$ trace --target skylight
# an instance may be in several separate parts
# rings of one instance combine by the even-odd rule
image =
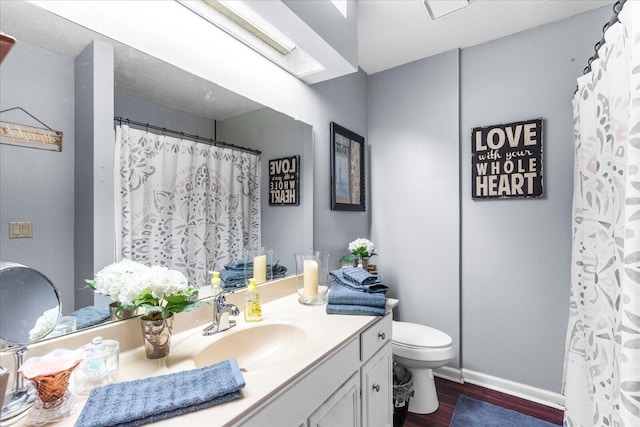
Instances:
[[[230,35],[242,42],[295,76],[300,77],[323,70],[323,66],[303,49],[298,46],[290,39],[273,25],[256,12],[244,1],[236,0],[229,1],[225,0],[176,0],[181,4]]]

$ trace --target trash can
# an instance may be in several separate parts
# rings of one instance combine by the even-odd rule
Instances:
[[[406,367],[394,361],[393,366],[393,402],[394,406],[393,419],[393,427],[402,427],[406,418],[408,411],[410,398],[414,395],[413,380],[413,373]]]

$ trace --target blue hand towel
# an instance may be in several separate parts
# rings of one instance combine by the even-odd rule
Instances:
[[[69,314],[76,318],[76,328],[81,329],[101,323],[106,320],[110,318],[110,312],[108,308],[102,308],[95,306],[87,306]]]
[[[220,271],[220,276],[223,289],[232,289],[246,287],[248,279],[252,277],[252,272],[249,268],[246,272],[244,268],[236,267],[240,265],[252,265],[252,262],[241,260],[237,260],[232,263],[225,265],[225,269]],[[267,265],[267,268],[271,267],[271,275],[269,278],[269,271],[267,274],[269,279],[278,279],[286,276],[287,268],[281,265],[274,264],[271,266]],[[228,268],[229,265],[233,268]]]
[[[328,297],[328,304],[349,305],[355,305],[377,307],[385,308],[386,303],[386,296],[382,293],[370,293],[357,291],[342,285],[335,280],[332,284]]]
[[[357,315],[366,315],[383,316],[387,313],[385,308],[366,306],[353,305],[349,305],[331,304],[327,303],[326,308],[326,313],[329,314]]]
[[[347,280],[357,285],[367,285],[381,283],[381,277],[379,274],[373,275],[367,271],[362,268],[347,267],[342,270],[343,277]]]
[[[203,409],[241,397],[240,389],[246,385],[236,359],[230,359],[207,367],[139,380],[112,384],[95,388],[91,392],[87,401],[75,425],[77,427],[104,427],[108,426],[131,427],[143,425]]]
[[[389,288],[385,285],[381,283],[365,284],[359,285],[355,283],[344,277],[343,269],[335,270],[330,273],[334,278],[337,281],[343,285],[357,291],[363,292],[376,293],[386,293]]]

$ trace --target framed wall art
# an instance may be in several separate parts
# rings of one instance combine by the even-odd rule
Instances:
[[[473,128],[471,134],[472,156],[472,198],[477,200],[482,199],[539,198],[544,194],[543,171],[543,118],[538,118],[529,120],[505,124]]]
[[[331,121],[330,126],[331,151],[330,155],[331,199],[331,209],[345,211],[365,211],[365,141],[363,137]]]

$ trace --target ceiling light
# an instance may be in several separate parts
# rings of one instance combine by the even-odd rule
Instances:
[[[249,7],[243,1],[209,0],[203,0],[210,6],[250,32],[263,41],[284,55],[290,54],[296,47],[295,43],[288,38],[267,21]]]
[[[437,19],[467,7],[470,5],[469,0],[424,0],[424,4],[432,19]]]

